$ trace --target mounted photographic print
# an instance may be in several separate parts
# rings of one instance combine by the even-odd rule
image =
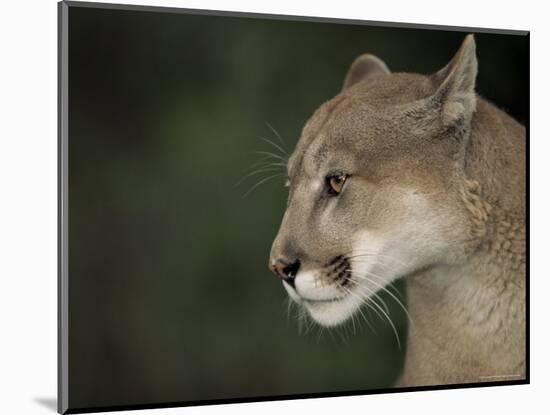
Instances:
[[[523,384],[529,382],[528,338],[527,163],[529,108],[529,32],[266,15],[62,1],[59,11],[59,412],[67,413],[410,391],[444,388]]]

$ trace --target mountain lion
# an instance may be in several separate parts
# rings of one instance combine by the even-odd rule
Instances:
[[[382,317],[386,312],[375,300],[378,292],[400,277],[406,280],[410,320],[404,371],[397,386],[430,385],[524,379],[526,374],[525,281],[525,128],[509,116],[474,93],[477,68],[474,37],[469,34],[451,61],[442,69],[430,76],[407,73],[391,73],[381,60],[371,55],[362,55],[353,62],[339,94],[319,107],[306,124],[294,151],[287,163],[289,193],[286,211],[271,250],[269,267],[281,277],[287,293],[321,326],[337,326],[368,305]]]

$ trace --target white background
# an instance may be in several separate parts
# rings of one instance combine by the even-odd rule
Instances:
[[[57,16],[55,0],[3,1],[0,10],[0,106],[0,337],[0,414],[52,414],[56,393],[56,303],[56,267],[57,59]],[[545,1],[418,1],[339,1],[270,0],[261,3],[247,0],[159,1],[142,1],[138,4],[296,15],[531,30],[531,223],[531,385],[521,386],[338,398],[141,411],[138,413],[175,414],[268,414],[316,412],[328,413],[370,413],[477,414],[481,413],[516,414],[523,411],[530,413],[549,413],[549,329],[550,277],[546,269],[548,222],[548,189],[547,176],[550,153],[550,137],[547,131],[550,69],[549,62],[548,14]]]

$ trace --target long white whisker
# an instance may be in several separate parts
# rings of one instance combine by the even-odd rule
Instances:
[[[389,282],[389,283],[383,278],[373,273],[369,272],[367,272],[370,277],[376,278],[379,282],[380,283],[392,289],[395,293],[395,295],[399,297],[403,300],[405,299],[399,289],[395,286],[393,282]]]
[[[381,282],[383,284],[388,286],[394,290],[396,294],[404,300],[404,298],[401,292],[396,288],[392,282],[388,283],[384,278],[376,274],[371,272],[364,271],[362,272],[366,272],[371,276],[375,278]],[[353,262],[352,260],[352,265],[356,263],[363,263],[360,261],[354,260]],[[352,271],[352,269],[349,270]]]
[[[253,168],[258,166],[262,164],[262,163],[266,163],[267,164],[270,159],[271,161],[272,157],[270,156],[265,156],[261,157],[256,161],[249,166],[249,169],[253,169]]]
[[[374,333],[376,334],[376,331],[370,322],[361,309],[363,305],[368,306],[366,307],[371,307],[369,303],[364,303],[360,298],[361,303],[360,308],[359,306],[358,311],[361,316],[365,322],[373,332]],[[342,287],[344,291],[345,292],[350,295],[356,294],[349,289],[345,287]]]
[[[261,154],[266,155],[279,160],[286,163],[287,161],[287,159],[286,158],[276,154],[265,151],[256,151],[257,154]]]
[[[274,171],[278,171],[281,169],[277,167],[265,167],[253,171],[249,173],[244,176],[237,182],[236,182],[234,186],[236,187],[238,186],[248,178],[261,173],[266,172]]]
[[[281,136],[276,130],[270,123],[266,122],[267,127],[272,130],[275,135],[279,140],[285,149],[286,147],[286,145],[284,141]]]
[[[373,280],[365,276],[357,275],[352,277],[352,279],[358,279],[366,281],[373,284],[390,295],[398,304],[403,310],[407,316],[411,324],[413,324],[412,318],[411,317],[408,311],[405,306],[394,294],[390,292],[387,288]]]
[[[380,319],[384,320],[383,316],[378,311],[376,308],[372,307],[372,304],[376,304],[379,308],[379,305],[375,302],[373,298],[365,297],[367,296],[362,296],[350,290],[348,290],[348,294],[353,296],[359,300],[363,304],[364,304],[370,309],[375,312]]]
[[[374,291],[371,291],[374,298],[379,300],[382,305],[382,306],[386,312],[387,313],[389,314],[390,313],[389,308],[387,305],[377,292],[373,290]],[[365,288],[367,288],[366,286]]]
[[[270,144],[280,151],[284,156],[288,156],[288,155],[287,151],[277,144],[270,140],[264,137],[258,137],[262,140]]]
[[[278,177],[282,175],[282,173],[277,173],[279,174],[272,175],[268,177],[261,180],[249,189],[243,196],[243,198],[245,197],[253,191],[259,186],[264,183],[276,177]]]
[[[383,306],[387,313],[389,313],[389,309],[387,305],[379,295],[374,291],[372,291],[372,295],[381,302]],[[358,281],[354,281],[354,277],[352,275],[351,281],[356,282]],[[364,288],[368,289],[370,288],[366,287]],[[350,269],[345,269],[348,270]]]
[[[298,315],[297,314],[298,326],[298,331],[300,335],[301,335],[305,334],[306,330],[307,314],[306,310],[302,308],[301,310],[300,308]]]
[[[291,323],[290,322],[291,313],[292,307],[294,303],[294,301],[289,297],[286,298],[287,304],[287,324]]]
[[[379,304],[374,301],[371,302],[383,313],[383,314],[386,318],[392,329],[395,335],[397,341],[398,347],[401,351],[401,342],[399,337],[398,332],[391,318],[390,317]],[[374,292],[367,287],[363,286],[363,288],[367,289],[370,292],[374,294]],[[372,299],[372,297],[364,297],[365,302],[366,301],[370,299]]]
[[[321,325],[318,325],[318,327],[317,342],[318,344],[322,336],[324,329],[325,328]]]
[[[279,167],[280,169],[281,170],[286,173],[286,165],[285,163],[275,162],[263,162],[263,164],[260,164],[253,167],[251,167],[251,169],[256,168],[275,167]]]

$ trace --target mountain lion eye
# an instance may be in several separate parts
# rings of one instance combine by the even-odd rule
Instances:
[[[328,190],[330,194],[334,195],[338,195],[342,190],[344,185],[347,178],[347,175],[341,174],[337,174],[339,175],[334,175],[327,177]]]

